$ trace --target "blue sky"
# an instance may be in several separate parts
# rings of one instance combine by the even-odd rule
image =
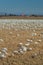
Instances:
[[[43,14],[43,0],[0,0],[0,12],[12,13],[19,14]]]

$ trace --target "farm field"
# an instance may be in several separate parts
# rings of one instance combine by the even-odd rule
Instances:
[[[43,16],[0,16],[0,19],[40,19],[38,20],[42,19],[43,21]]]
[[[36,20],[34,19],[35,20],[31,19],[33,20],[27,19],[29,20],[25,19],[27,20],[23,19],[0,19],[0,65],[43,65],[43,20],[39,19],[41,20]]]

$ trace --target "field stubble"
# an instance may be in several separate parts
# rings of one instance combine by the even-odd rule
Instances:
[[[36,21],[38,20],[34,20],[31,22],[28,21],[30,20],[25,20],[25,23],[24,20],[23,20],[18,21],[20,20],[17,21],[16,19],[16,23],[14,19],[12,23],[12,19],[11,22],[1,22],[0,25],[0,65],[43,65],[43,22],[38,22],[41,20]],[[35,21],[37,22],[34,22]]]

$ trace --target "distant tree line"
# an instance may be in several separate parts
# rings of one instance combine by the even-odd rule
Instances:
[[[4,13],[6,14],[0,14],[0,16],[18,16],[20,15],[13,14],[9,13],[11,14]]]
[[[34,14],[30,15],[30,17],[43,17],[43,15],[37,15]]]
[[[27,16],[29,15],[21,14],[20,15],[9,13],[11,14],[4,13],[6,14],[0,14],[0,18],[2,16]],[[32,17],[43,17],[43,15],[39,15],[33,14],[28,16]]]

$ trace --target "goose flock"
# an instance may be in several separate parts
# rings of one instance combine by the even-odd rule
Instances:
[[[34,57],[35,59],[33,63],[35,62],[38,62],[36,61],[36,58],[39,58],[38,61],[40,58],[43,58],[43,20],[30,20],[30,19],[29,20],[19,19],[17,20],[17,19],[0,19],[0,60],[2,60],[3,59],[3,62],[6,62],[5,59],[8,59],[7,61],[11,58],[11,59],[15,59],[16,58],[15,63],[18,58],[21,64],[25,59],[27,59],[29,63],[30,62],[30,65],[31,65],[31,61],[30,61],[30,58],[32,60]],[[20,61],[20,58],[21,58],[22,61]],[[14,65],[10,63],[11,65]],[[22,60],[23,58],[24,60]],[[43,61],[43,59],[41,59]],[[1,61],[0,61],[1,64]],[[17,63],[18,63],[18,60]],[[19,57],[21,57],[19,58]],[[28,59],[29,59],[29,60]],[[13,61],[12,62],[13,62]],[[42,63],[42,62],[41,62]],[[23,65],[23,64],[22,64]],[[28,65],[28,64],[27,65]]]

